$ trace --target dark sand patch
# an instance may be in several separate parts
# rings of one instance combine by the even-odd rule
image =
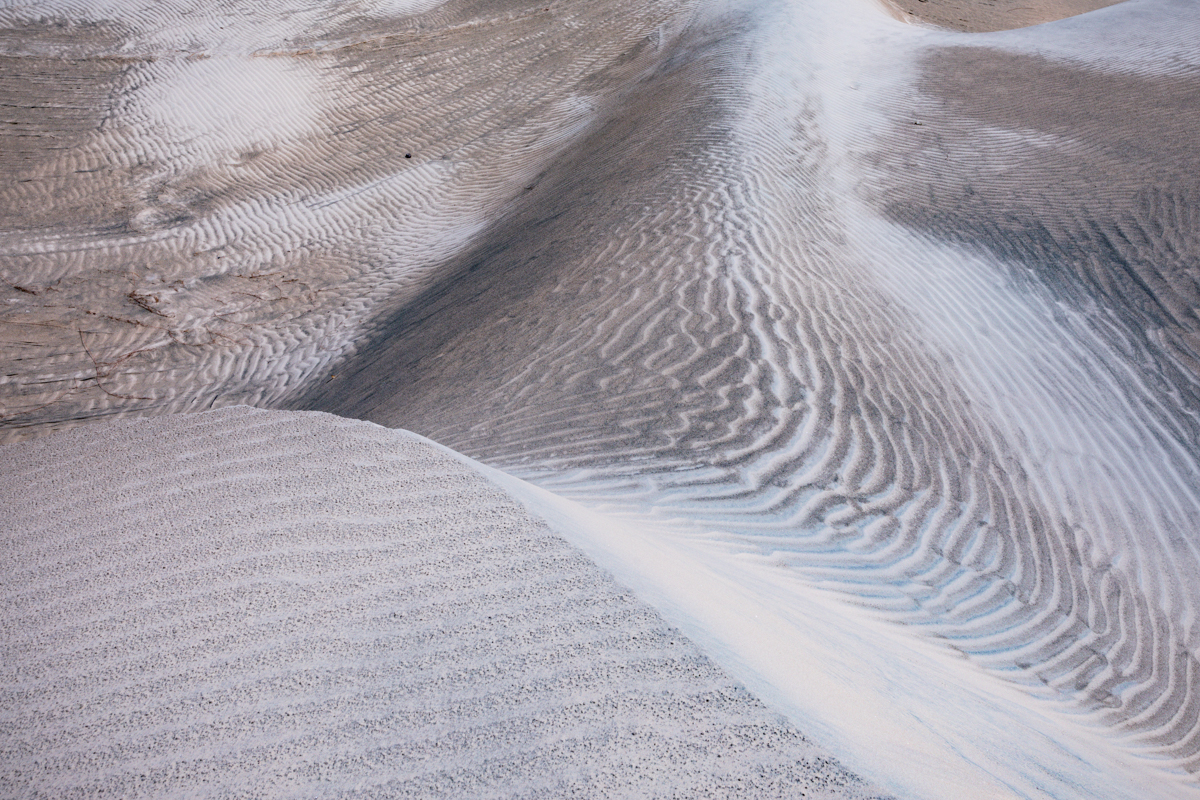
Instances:
[[[1074,16],[1119,3],[1124,0],[880,0],[894,15],[903,20],[924,23],[967,32],[984,32],[1021,28]]]
[[[1102,71],[1031,55],[981,48],[950,48],[931,51],[924,60],[918,94],[897,110],[892,134],[872,157],[872,167],[885,177],[873,200],[894,220],[941,238],[986,249],[1013,266],[1012,280],[1050,289],[1061,301],[1076,309],[1098,309],[1090,318],[1107,340],[1124,340],[1140,350],[1130,359],[1163,388],[1162,398],[1181,439],[1193,448],[1200,435],[1192,421],[1200,407],[1200,157],[1200,74],[1142,75]]]
[[[651,67],[689,8],[657,0],[620,0],[599,4],[571,0],[538,7],[453,0],[424,15],[368,19],[331,5],[328,24],[244,53],[218,40],[164,47],[154,29],[126,29],[99,22],[34,20],[0,31],[0,301],[0,376],[0,438],[13,439],[111,414],[173,412],[237,403],[266,404],[293,390],[351,347],[361,324],[383,303],[400,304],[436,281],[441,263],[491,221],[586,123],[595,105]],[[281,98],[285,113],[263,115],[259,109]],[[263,129],[238,124],[239,117],[262,115]],[[265,37],[278,29],[258,19]]]

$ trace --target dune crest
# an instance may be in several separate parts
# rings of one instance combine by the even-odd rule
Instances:
[[[246,31],[218,33],[237,3],[189,21],[113,19],[67,3],[58,21],[5,10],[10,103],[0,241],[2,435],[16,439],[110,415],[161,414],[235,403],[323,411],[409,429],[605,519],[619,519],[740,587],[748,607],[776,613],[793,654],[801,654],[803,599],[814,592],[890,625],[878,640],[846,624],[842,649],[873,675],[932,649],[957,666],[871,683],[870,704],[920,720],[931,763],[969,764],[952,782],[928,768],[903,787],[914,796],[957,798],[979,773],[996,797],[1195,797],[1200,790],[1200,202],[1195,134],[1200,127],[1200,20],[1188,0],[1134,0],[1053,24],[976,35],[896,22],[873,0],[661,3],[656,0],[314,7],[291,16],[248,12]],[[801,706],[853,767],[871,776],[872,730],[843,723],[835,702]],[[735,660],[761,656],[766,645],[696,623],[695,639]],[[679,578],[667,556],[629,570],[643,594]],[[770,663],[761,690],[802,699],[805,678]],[[941,710],[933,700],[944,695],[985,698]]]
[[[831,3],[768,7],[694,26],[674,46],[677,53],[544,179],[554,189],[486,236],[464,259],[471,277],[443,285],[413,306],[378,320],[374,334],[327,382],[311,386],[296,405],[405,427],[583,504],[679,523],[716,548],[766,559],[936,641],[1141,757],[1169,783],[1200,770],[1200,594],[1199,396],[1190,347],[1197,326],[1185,306],[1194,284],[1164,253],[1193,252],[1188,140],[1169,134],[1195,124],[1194,75],[1157,42],[1128,44],[1132,59],[1154,60],[1167,74],[1140,79],[1112,65],[1062,64],[1037,51],[1052,30],[1010,31],[984,51],[966,51],[952,34],[899,28],[869,9]],[[1170,125],[1130,160],[1130,128],[1103,125],[1151,96]],[[1095,37],[1130,24],[1116,13],[1092,18]],[[1180,43],[1197,24],[1178,7],[1174,8]],[[1119,282],[1138,283],[1153,300],[1123,291]],[[1159,186],[1154,200],[1136,197],[1145,185]],[[1031,82],[1046,93],[1022,99]]]
[[[231,795],[412,797],[715,796],[749,793],[756,797],[881,798],[882,794],[852,775],[729,678],[651,610],[478,473],[417,436],[323,415],[230,408],[197,415],[126,421],[0,448],[0,501],[7,511],[0,596],[0,786],[6,796],[222,797]]]

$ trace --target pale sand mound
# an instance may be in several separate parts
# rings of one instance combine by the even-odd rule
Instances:
[[[0,607],[0,795],[7,797],[148,796],[679,796],[864,797],[870,791],[732,681],[658,616],[474,470],[414,435],[329,416],[233,408],[203,414],[117,422],[0,448],[0,505],[7,509]]]
[[[922,22],[967,32],[981,32],[1014,29],[1062,19],[1116,4],[1124,0],[881,0],[899,18],[907,21]]]

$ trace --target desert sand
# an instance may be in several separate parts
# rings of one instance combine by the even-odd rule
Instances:
[[[325,415],[232,408],[203,414],[127,421],[0,449],[5,525],[0,699],[0,789],[6,797],[354,796],[359,797],[882,797],[734,682],[656,613],[478,473],[415,435]]]
[[[1200,796],[1200,209],[1196,131],[1200,129],[1200,23],[1189,0],[1133,0],[1090,10],[1067,4],[976,4],[963,23],[953,5],[930,0],[914,25],[873,0],[513,2],[139,4],[59,1],[2,9],[0,244],[0,422],[7,486],[30,521],[11,531],[4,601],[42,621],[52,608],[84,609],[94,594],[70,577],[82,559],[103,563],[108,596],[132,592],[139,551],[214,581],[232,564],[192,550],[216,535],[202,515],[173,528],[169,506],[147,530],[176,530],[171,551],[126,527],[110,555],[82,549],[105,519],[158,502],[208,507],[213,482],[156,467],[113,499],[109,438],[155,430],[186,454],[200,436],[215,465],[271,458],[275,500],[220,500],[230,547],[254,546],[266,534],[344,540],[361,520],[336,508],[358,484],[373,486],[357,503],[407,503],[399,516],[504,512],[618,581],[684,649],[741,704],[729,714],[783,714],[739,749],[740,772],[712,772],[713,743],[666,771],[602,773],[638,748],[550,753],[540,738],[506,762],[522,773],[572,763],[580,792],[612,792],[636,776],[651,793],[757,774],[751,796],[849,773],[848,790],[908,797],[1190,798]],[[385,469],[344,442],[301,453],[257,436],[273,425],[241,405],[289,412],[270,420],[354,441],[417,442],[466,469],[481,500],[402,500],[425,467],[397,465],[393,490],[358,472]],[[108,751],[58,749],[94,717],[58,712],[35,741],[82,790],[130,766]],[[9,677],[14,721],[126,685],[119,668],[81,675],[29,696]],[[174,697],[188,697],[189,652],[208,665],[203,621],[234,613],[207,593],[186,629],[199,648],[169,656]],[[30,623],[6,633],[3,645],[32,665],[58,659],[56,638],[21,639]],[[60,490],[80,453],[78,490],[112,512],[89,518]],[[516,540],[482,571],[499,581],[533,539]],[[310,533],[290,505],[312,495],[329,525]],[[262,590],[286,607],[303,599],[272,571]],[[149,748],[134,693],[123,734]],[[508,757],[502,735],[470,750],[491,765]],[[183,730],[209,723],[173,705],[161,711]],[[7,748],[33,753],[22,724],[8,726]],[[771,761],[777,738],[814,742]],[[266,637],[257,606],[237,629]],[[668,714],[655,736],[691,738]],[[622,697],[624,676],[588,684]],[[59,515],[72,520],[61,536],[40,526]],[[327,791],[353,790],[349,764]],[[96,641],[121,642],[109,616]],[[447,603],[464,596],[470,581],[445,587]],[[567,708],[552,691],[530,707]],[[246,660],[276,640],[247,639]],[[337,614],[340,583],[319,598]],[[273,780],[302,754],[272,760]],[[198,727],[199,753],[221,737]]]

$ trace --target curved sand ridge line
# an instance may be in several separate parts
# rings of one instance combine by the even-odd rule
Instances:
[[[559,796],[719,796],[881,798],[737,685],[651,610],[476,471],[418,436],[327,416],[232,408],[191,416],[119,422],[0,448],[6,516],[0,647],[0,784],[6,796],[221,796],[265,793],[277,797],[352,793],[368,797]]]
[[[1200,518],[1197,483],[1198,335],[1194,258],[1200,237],[1195,218],[1196,152],[1186,143],[1196,123],[1196,68],[1171,50],[1195,38],[1195,24],[1186,7],[1167,3],[1155,9],[1130,4],[1098,15],[1075,44],[1076,53],[1093,41],[1108,41],[1154,9],[1178,32],[1130,46],[1131,68],[1123,72],[1112,58],[1097,58],[1095,66],[1055,57],[1050,30],[1027,41],[997,36],[998,48],[943,47],[922,52],[915,93],[869,160],[880,183],[867,196],[890,218],[950,247],[924,251],[925,264],[901,273],[920,294],[931,332],[954,354],[973,397],[988,407],[1014,446],[1013,455],[1068,525],[1088,532],[1074,546],[1100,572],[1089,579],[1107,593],[1110,569],[1123,572],[1130,586],[1102,606],[1137,622],[1137,645],[1107,622],[1094,626],[1093,665],[1071,676],[1077,687],[1118,686],[1128,692],[1122,703],[1094,714],[1136,748],[1177,759],[1195,774],[1200,744],[1196,621]],[[1160,650],[1137,667],[1128,654],[1133,646]],[[975,89],[982,78],[988,85],[986,96]],[[947,256],[963,265],[951,273]]]
[[[1198,762],[1195,370],[1189,263],[1193,247],[1191,119],[1195,29],[1188,4],[1146,0],[1027,31],[971,37],[895,25],[867,3],[812,1],[719,14],[673,36],[680,14],[655,7],[557,5],[482,16],[451,3],[412,19],[306,20],[288,32],[188,50],[173,27],[152,45],[107,22],[72,31],[10,19],[11,92],[40,80],[50,102],[25,104],[14,128],[5,240],[6,328],[5,410],[10,435],[107,413],[178,410],[245,399],[320,408],[408,427],[586,503],[669,520],[721,550],[753,554],[937,639],[1184,779],[1193,791]],[[445,140],[473,159],[426,157]],[[1160,773],[1144,784],[1165,795],[1174,778]],[[1159,134],[1128,133],[1141,113]],[[95,202],[129,195],[113,213]],[[44,58],[69,46],[79,61]]]
[[[947,158],[922,137],[984,136],[1020,155],[1041,148],[1101,188],[1109,173],[1090,173],[1078,155],[1112,141],[1068,117],[1055,124],[1080,138],[1048,144],[1030,132],[998,129],[1003,111],[978,112],[931,99],[944,116],[912,119],[939,82],[966,81],[961,72],[914,71],[914,59],[954,58],[953,38],[891,27],[875,17],[815,2],[798,12],[775,7],[692,30],[619,113],[580,144],[544,180],[553,191],[491,234],[464,260],[475,268],[468,280],[439,287],[410,309],[381,320],[377,339],[302,404],[413,428],[436,440],[592,506],[680,521],[726,549],[759,554],[944,642],[993,674],[1016,683],[1170,773],[1200,773],[1200,648],[1197,531],[1200,503],[1194,376],[1175,341],[1188,341],[1190,326],[1160,315],[1162,335],[1138,334],[1145,310],[1110,290],[1111,312],[1094,315],[1097,297],[1066,293],[1037,278],[1037,270],[1064,267],[1039,251],[963,250],[965,234],[948,225],[927,235],[894,224],[904,206],[969,176],[984,197],[1017,197],[1008,170],[987,171],[999,144]],[[1144,271],[1188,241],[1189,194],[1177,192],[1164,221],[1141,228]],[[1125,263],[1100,235],[1075,240],[1077,269]],[[1125,166],[1134,182],[1188,173],[1187,158],[1164,165],[1152,156]],[[1132,98],[1095,92],[1079,98],[1079,113],[1117,116]],[[1013,51],[1031,72],[998,85],[1015,98],[1036,82],[1039,57]],[[1192,74],[1152,84],[1180,98],[1176,120],[1185,125]],[[1164,303],[1188,286],[1183,272],[1175,284],[1149,283],[1144,292]],[[1073,67],[1081,85],[1110,73]],[[1182,37],[1195,25],[1185,13],[1176,20]],[[1102,24],[1132,24],[1110,12]],[[864,44],[838,51],[852,36]]]
[[[535,187],[538,173],[613,92],[646,67],[688,8],[656,1],[491,6],[485,11],[464,0],[413,15],[402,5],[294,7],[286,2],[198,8],[156,3],[130,15],[96,4],[0,10],[4,137],[0,169],[6,176],[0,208],[0,321],[7,353],[0,421],[11,439],[24,429],[114,413],[179,411],[240,402],[270,403],[352,349],[360,326],[373,312],[407,302],[438,276],[439,267],[518,196]]]

